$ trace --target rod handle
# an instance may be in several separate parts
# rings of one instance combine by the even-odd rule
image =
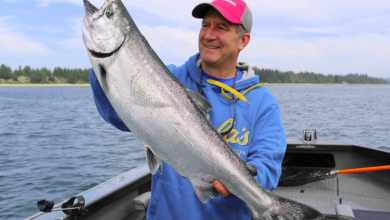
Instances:
[[[387,166],[382,166],[370,167],[362,168],[348,169],[338,170],[338,173],[341,174],[359,173],[364,172],[379,171],[386,170],[390,170],[390,165],[385,165]]]

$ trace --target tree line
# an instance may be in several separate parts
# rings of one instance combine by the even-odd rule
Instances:
[[[39,83],[43,84],[50,83],[69,83],[73,84],[80,83],[89,83],[89,73],[90,69],[88,68],[83,69],[79,68],[72,69],[70,68],[65,68],[57,67],[52,71],[44,67],[39,69],[40,68],[34,69],[29,66],[25,66],[23,69],[21,66],[13,71],[11,68],[3,64],[2,64],[0,68],[0,79],[3,79],[11,83]],[[24,81],[20,81],[22,76],[24,76]]]
[[[302,83],[325,84],[340,84],[344,83],[353,84],[389,84],[389,80],[370,77],[366,74],[358,74],[336,75],[328,74],[330,75],[319,74],[311,72],[303,72],[295,73],[292,71],[283,72],[283,71],[253,67],[255,74],[259,76],[261,82],[276,83]],[[19,77],[23,76],[27,77],[24,83],[28,82],[31,83],[69,83],[73,84],[80,83],[89,83],[89,68],[81,69],[74,69],[57,67],[52,71],[46,68],[34,69],[29,66],[21,67],[13,71],[10,67],[2,64],[0,68],[0,79],[8,80],[12,79],[14,83],[21,82]]]
[[[295,73],[292,71],[287,71],[285,72],[277,70],[267,69],[254,67],[255,74],[259,76],[261,82],[276,83],[302,83],[325,84],[340,84],[344,83],[353,84],[389,84],[389,80],[370,77],[366,74],[354,74],[350,73],[346,75],[336,75],[328,74],[330,75],[319,74],[311,72],[303,72]]]

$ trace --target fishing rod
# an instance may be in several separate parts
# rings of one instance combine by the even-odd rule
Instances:
[[[387,165],[383,166],[370,167],[362,168],[356,168],[350,169],[334,170],[330,171],[330,174],[348,174],[355,173],[370,172],[375,171],[390,170],[390,165]]]
[[[390,170],[390,165],[383,165],[385,166],[380,166],[360,168],[334,170],[332,170],[321,168],[316,168],[294,167],[282,167],[282,174],[279,181],[278,186],[281,187],[288,187],[299,186],[307,184],[312,182],[316,182],[333,178],[337,176],[337,174],[345,174],[358,173],[378,171]]]

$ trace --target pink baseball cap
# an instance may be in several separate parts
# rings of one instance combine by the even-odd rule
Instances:
[[[241,0],[216,0],[210,3],[202,3],[198,5],[194,8],[192,12],[192,16],[196,18],[204,18],[204,17],[209,9],[212,8],[216,9],[223,16],[229,21],[235,24],[242,24],[242,25],[247,33],[251,33],[253,22],[252,18],[252,14],[249,8],[245,2]]]

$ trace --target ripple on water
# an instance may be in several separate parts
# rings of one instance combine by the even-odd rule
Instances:
[[[95,106],[90,87],[80,88],[0,88],[0,101],[5,101],[5,105],[0,105],[0,116],[4,116],[0,128],[0,206],[0,216],[6,219],[21,219],[37,213],[36,200],[48,199],[60,202],[131,169],[146,163],[144,149],[131,133],[118,131],[99,116]],[[390,87],[381,87],[369,86],[365,87],[297,86],[267,86],[279,103],[283,125],[287,138],[300,138],[303,129],[317,129],[319,138],[374,147],[390,151],[388,130],[390,122],[390,101]]]

